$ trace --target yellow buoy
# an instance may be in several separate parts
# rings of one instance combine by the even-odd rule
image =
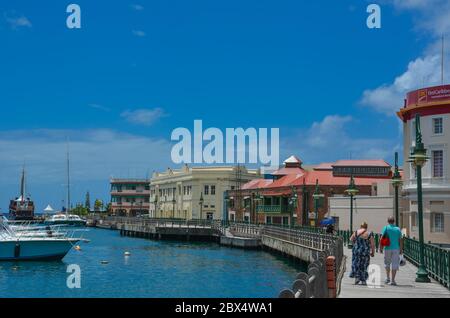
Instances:
[[[82,248],[78,245],[77,244],[74,248],[75,250],[80,251],[81,249]]]

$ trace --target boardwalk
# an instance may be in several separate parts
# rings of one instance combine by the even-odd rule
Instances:
[[[397,274],[396,280],[398,285],[394,286],[383,284],[386,277],[383,265],[383,255],[379,253],[376,253],[374,258],[371,258],[371,264],[375,264],[380,266],[381,272],[380,284],[378,288],[371,288],[366,286],[354,285],[354,279],[348,277],[351,267],[351,250],[345,247],[344,252],[347,258],[345,275],[342,280],[340,298],[437,298],[441,297],[450,298],[450,290],[433,280],[431,283],[415,283],[415,274],[418,268],[408,262],[407,265],[403,266]],[[373,282],[371,275],[368,280]]]

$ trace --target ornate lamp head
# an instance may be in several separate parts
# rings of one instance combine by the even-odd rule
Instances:
[[[398,162],[398,152],[395,152],[395,166],[394,173],[392,179],[392,184],[395,186],[401,186],[401,185],[403,182],[399,171]]]
[[[360,191],[356,188],[353,176],[353,174],[352,173],[350,180],[349,187],[345,191],[348,195],[353,196],[355,195]]]
[[[201,192],[201,195],[199,201],[199,205],[203,205],[204,200],[203,197],[203,192]]]
[[[427,150],[426,150],[422,141],[422,137],[420,125],[420,115],[416,113],[415,119],[416,125],[416,142],[415,146],[410,155],[408,162],[411,162],[414,168],[423,166],[429,158],[426,154]]]

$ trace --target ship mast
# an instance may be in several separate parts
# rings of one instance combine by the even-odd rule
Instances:
[[[21,186],[20,188],[21,202],[23,204],[25,200],[24,194],[25,196],[25,166],[23,166],[22,174],[21,179]]]
[[[66,215],[68,215],[70,211],[70,203],[71,205],[70,198],[70,171],[69,152],[69,143],[67,139],[67,202]]]

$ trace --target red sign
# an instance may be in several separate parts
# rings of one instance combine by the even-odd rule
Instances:
[[[410,92],[407,95],[406,107],[413,105],[418,105],[441,101],[450,100],[450,85],[441,85],[443,86],[438,86],[426,88],[421,89]]]

